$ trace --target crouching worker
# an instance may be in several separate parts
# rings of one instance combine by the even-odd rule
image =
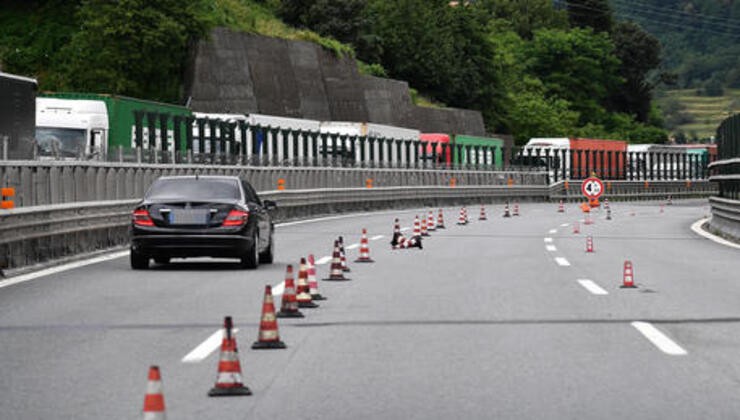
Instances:
[[[415,248],[423,249],[421,236],[417,235],[413,236],[408,239],[404,237],[401,232],[394,233],[392,241],[391,240],[392,249],[398,249]]]

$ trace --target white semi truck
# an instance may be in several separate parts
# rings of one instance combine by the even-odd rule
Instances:
[[[36,130],[37,156],[41,159],[85,159],[104,160],[106,156],[109,132],[109,119],[105,102],[101,100],[76,100],[39,97],[36,101]]]

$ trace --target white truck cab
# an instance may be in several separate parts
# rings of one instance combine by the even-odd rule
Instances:
[[[40,159],[82,159],[105,160],[109,133],[109,120],[105,101],[46,98],[36,98],[36,133],[37,155]]]

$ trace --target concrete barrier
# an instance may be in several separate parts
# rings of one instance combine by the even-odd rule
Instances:
[[[0,213],[0,269],[15,269],[128,244],[128,231],[131,213],[139,199],[120,200],[50,205],[7,210]],[[322,215],[356,211],[369,211],[394,208],[419,207],[434,207],[455,204],[475,204],[513,199],[542,201],[548,197],[548,187],[543,185],[525,185],[513,187],[498,185],[494,186],[465,186],[452,188],[439,186],[368,188],[335,188],[304,190],[264,191],[260,193],[261,199],[270,199],[279,203],[274,215],[277,222]]]

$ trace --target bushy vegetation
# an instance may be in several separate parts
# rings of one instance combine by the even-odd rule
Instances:
[[[358,58],[362,73],[405,80],[422,94],[414,95],[416,103],[433,106],[440,104],[481,110],[490,131],[514,134],[519,142],[533,136],[584,135],[654,142],[665,140],[661,118],[652,106],[652,92],[656,85],[661,45],[638,25],[624,23],[615,18],[606,0],[570,0],[567,8],[557,8],[548,0],[487,0],[451,2],[447,0],[200,0],[186,1],[108,0],[14,0],[0,14],[0,58],[6,71],[37,76],[43,89],[96,91],[122,94],[172,102],[182,101],[182,79],[190,48],[216,25],[265,35],[312,41],[338,54]],[[580,12],[598,10],[600,19]]]

